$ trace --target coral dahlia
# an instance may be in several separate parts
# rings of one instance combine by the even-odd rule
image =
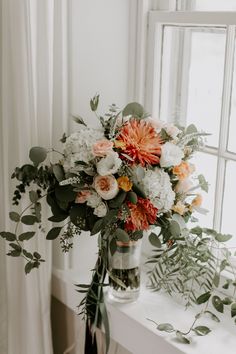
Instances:
[[[153,206],[149,199],[144,199],[139,197],[138,200],[137,204],[132,204],[131,202],[127,202],[127,204],[130,210],[130,214],[128,218],[126,219],[125,226],[126,231],[146,230],[148,229],[150,224],[155,224],[156,219],[158,210],[157,208]]]
[[[160,136],[156,131],[153,125],[149,122],[142,120],[130,119],[121,129],[118,136],[117,136],[115,145],[121,149],[123,153],[127,154],[133,161],[133,163],[140,163],[143,167],[147,164],[153,165],[159,163],[159,157],[161,154],[161,144],[163,143]]]

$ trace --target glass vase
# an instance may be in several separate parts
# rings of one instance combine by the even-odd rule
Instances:
[[[109,295],[110,299],[120,302],[133,302],[138,298],[140,290],[140,264],[141,248],[142,242],[140,238],[138,241],[134,241],[124,242],[117,241],[117,245],[116,249],[114,253],[109,255]]]

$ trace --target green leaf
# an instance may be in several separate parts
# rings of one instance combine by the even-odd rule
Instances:
[[[95,95],[90,101],[90,107],[92,111],[96,111],[98,107],[99,101],[99,95]]]
[[[77,192],[74,191],[72,186],[71,185],[68,185],[64,186],[59,186],[55,188],[55,192],[56,198],[58,201],[64,202],[66,203],[74,201],[76,198]]]
[[[112,208],[119,208],[123,203],[126,197],[127,193],[124,191],[120,191],[116,197],[114,199],[109,202],[109,206]]]
[[[62,227],[55,227],[51,229],[48,233],[46,237],[47,240],[52,240],[56,239],[59,235],[61,231]]]
[[[220,320],[215,314],[208,310],[207,310],[203,313],[208,314],[209,314],[212,320],[214,320],[214,321],[219,323],[220,321]]]
[[[220,233],[215,236],[216,241],[221,242],[226,242],[232,238],[232,235],[228,234],[220,234]]]
[[[32,203],[36,203],[38,200],[38,196],[37,192],[36,192],[32,190],[32,191],[29,192],[29,196],[30,200]]]
[[[91,232],[91,235],[94,235],[101,231],[103,227],[104,221],[103,219],[100,219],[96,221]]]
[[[39,259],[41,259],[41,255],[37,252],[34,252],[33,254],[34,258]]]
[[[26,233],[22,233],[19,237],[19,241],[21,241],[30,240],[35,234],[35,232],[24,232]]]
[[[236,316],[236,303],[233,303],[231,306],[231,316],[232,318]]]
[[[183,335],[180,331],[176,331],[176,338],[180,343],[189,344],[190,344],[189,338],[188,340],[184,335],[183,337]]]
[[[152,232],[149,236],[149,242],[150,242],[152,246],[159,248],[161,248],[162,247],[161,242],[157,235],[156,234]]]
[[[28,262],[27,264],[26,262],[25,269],[25,274],[29,274],[34,267],[34,266],[32,262]]]
[[[138,198],[136,193],[132,191],[129,191],[127,195],[127,199],[133,204],[137,204]]]
[[[68,216],[68,214],[60,214],[58,215],[54,215],[48,218],[49,221],[57,223],[60,222],[64,221]]]
[[[212,280],[214,285],[217,287],[219,287],[220,280],[220,276],[219,273],[215,273],[213,280]]]
[[[197,304],[201,304],[207,302],[211,296],[211,292],[209,291],[199,296],[196,301]]]
[[[10,256],[15,257],[19,257],[21,254],[21,250],[12,250],[8,252],[7,255]]]
[[[129,236],[123,229],[117,228],[114,233],[114,235],[117,239],[118,241],[125,242],[129,242],[130,240]]]
[[[19,222],[20,220],[20,215],[16,212],[11,212],[9,213],[9,217],[12,221],[16,222]]]
[[[215,296],[212,297],[212,303],[214,307],[218,312],[223,313],[224,309],[224,305],[220,298],[220,297],[215,295]]]
[[[199,236],[202,235],[203,230],[202,229],[200,226],[197,226],[193,228],[190,230],[191,233]]]
[[[211,331],[208,327],[204,326],[198,326],[192,329],[192,331],[194,331],[197,335],[202,336],[204,336],[211,332]]]
[[[23,251],[24,256],[30,259],[33,259],[33,255],[29,252],[27,252],[24,248]]]
[[[30,149],[29,156],[30,160],[37,166],[37,165],[45,160],[47,156],[47,150],[45,148],[39,147],[33,147]]]
[[[70,211],[70,219],[72,223],[76,226],[78,226],[83,229],[86,225],[86,210],[83,204],[77,204],[73,206]]]
[[[117,245],[115,237],[113,237],[110,242],[109,245],[109,247],[111,255],[114,255],[117,249]]]
[[[199,184],[202,190],[206,192],[208,192],[208,186],[209,188],[208,183],[203,175],[202,174],[198,176],[198,178]]]
[[[16,235],[10,232],[0,232],[0,236],[8,241],[15,241],[16,239]]]
[[[163,324],[159,324],[157,327],[158,330],[160,331],[164,331],[170,333],[174,331],[174,328],[171,324],[167,323],[161,323]]]
[[[186,129],[186,134],[191,134],[199,132],[198,131],[195,125],[194,124],[190,124]]]
[[[233,300],[231,298],[227,297],[225,297],[222,301],[222,302],[224,305],[228,305],[232,304]]]
[[[21,222],[26,225],[32,225],[38,222],[38,220],[36,216],[32,215],[26,215],[21,218]]]
[[[86,126],[87,126],[82,117],[78,115],[76,116],[72,116],[73,120],[78,124],[80,124]]]
[[[67,138],[66,133],[63,133],[63,135],[61,139],[60,138],[60,142],[65,143]]]
[[[144,109],[142,105],[136,102],[132,102],[132,103],[127,104],[123,110],[122,113],[124,117],[131,115],[132,117],[141,118],[144,116]]]
[[[133,184],[133,189],[136,194],[137,195],[143,198],[146,198],[146,195],[142,187],[139,183],[134,184],[136,183]]]
[[[60,182],[65,179],[65,174],[63,168],[61,164],[55,164],[52,166],[53,172],[58,182]]]
[[[181,229],[178,223],[179,222],[177,222],[173,220],[170,222],[169,229],[169,230],[173,238],[178,238],[181,234]]]
[[[14,250],[22,252],[20,251],[22,250],[21,246],[17,245],[19,244],[14,243],[10,243],[9,246],[11,246]]]

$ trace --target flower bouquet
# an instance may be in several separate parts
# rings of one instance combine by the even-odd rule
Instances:
[[[99,246],[97,262],[93,270],[91,284],[78,284],[78,291],[86,294],[79,307],[87,322],[86,341],[85,352],[91,354],[96,346],[94,337],[95,329],[104,325],[106,336],[106,345],[107,351],[109,346],[109,328],[104,298],[104,288],[107,274],[109,279],[111,297],[119,301],[131,301],[137,298],[140,284],[139,260],[140,250],[140,240],[146,230],[151,230],[149,237],[151,244],[159,249],[165,244],[165,249],[172,250],[183,236],[180,226],[192,218],[193,211],[206,212],[201,206],[201,196],[195,192],[197,187],[207,191],[208,186],[203,175],[195,176],[196,186],[189,179],[196,169],[189,161],[195,151],[202,146],[205,133],[198,132],[194,125],[184,128],[151,119],[139,103],[130,103],[122,110],[112,104],[105,116],[100,116],[97,111],[100,96],[96,95],[90,102],[91,110],[96,114],[101,126],[96,129],[88,126],[81,117],[73,117],[79,127],[77,131],[68,136],[64,134],[61,140],[63,148],[57,163],[45,162],[49,153],[56,150],[39,147],[32,147],[29,154],[31,162],[15,169],[12,177],[19,181],[14,193],[13,204],[18,205],[23,194],[29,190],[30,205],[20,213],[14,211],[10,212],[10,219],[16,223],[15,232],[1,232],[0,235],[9,243],[10,249],[7,255],[15,257],[24,257],[26,261],[25,270],[26,274],[39,266],[44,261],[39,253],[30,251],[26,247],[27,241],[35,236],[35,231],[31,230],[23,233],[18,232],[20,223],[35,228],[35,223],[42,231],[41,200],[45,198],[53,213],[48,220],[59,225],[51,228],[47,233],[46,238],[51,241],[59,237],[62,250],[67,253],[73,245],[73,237],[84,231],[89,231],[91,235],[99,234]],[[152,271],[151,278],[153,288],[158,277]],[[155,233],[155,227],[159,227],[159,233]]]

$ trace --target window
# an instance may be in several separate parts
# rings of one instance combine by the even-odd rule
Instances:
[[[200,221],[202,225],[215,228],[225,233],[234,233],[236,224],[234,215],[236,192],[236,141],[235,137],[236,129],[236,55],[235,50],[236,12],[164,12],[150,11],[149,15],[148,52],[148,66],[146,88],[146,105],[154,117],[183,124],[193,123],[198,127],[212,134],[209,138],[206,146],[195,159],[199,172],[203,172],[210,183],[210,192],[205,197],[205,207],[209,209],[209,216],[200,216]],[[227,246],[236,248],[236,233]]]

